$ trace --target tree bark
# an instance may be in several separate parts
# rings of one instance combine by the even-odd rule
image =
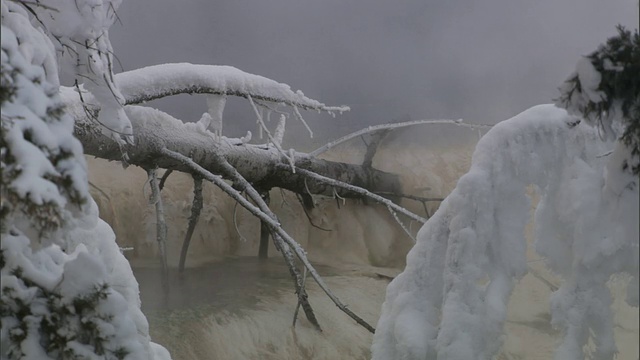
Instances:
[[[188,226],[182,246],[178,268],[180,273],[184,272],[186,262],[186,258],[193,233],[197,224],[203,205],[203,197],[202,193],[203,181],[201,176],[197,175],[193,175],[194,185],[194,198],[192,203],[191,214],[188,221]]]
[[[314,194],[333,196],[335,190],[341,197],[354,198],[362,198],[361,194],[309,179],[301,174],[288,171],[277,165],[289,164],[273,147],[244,144],[232,141],[217,141],[207,133],[196,130],[196,124],[185,124],[167,114],[152,108],[133,106],[124,107],[132,124],[135,137],[135,144],[121,147],[117,142],[101,133],[99,127],[92,123],[80,102],[67,101],[69,113],[76,119],[74,133],[83,145],[85,154],[105,159],[118,161],[123,160],[123,151],[127,153],[126,163],[146,168],[157,167],[187,173],[192,171],[183,164],[162,154],[161,149],[166,148],[190,157],[204,168],[214,174],[224,174],[216,156],[222,156],[254,187],[267,190],[276,187],[282,188],[301,194]],[[379,193],[401,193],[400,179],[397,175],[363,166],[319,159],[303,153],[293,152],[296,167]]]

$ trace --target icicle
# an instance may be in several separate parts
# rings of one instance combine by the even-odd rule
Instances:
[[[273,138],[270,132],[266,126],[264,122],[261,114],[253,100],[251,96],[247,94],[247,98],[252,107],[257,118],[257,122],[259,125],[260,134],[262,134],[262,131],[266,132],[268,138],[274,145],[280,154],[288,160],[290,164],[293,164],[293,158],[287,155],[281,147],[279,143]]]
[[[212,132],[220,139],[222,135],[223,123],[223,114],[226,103],[227,94],[213,94],[207,96],[207,100],[208,112],[211,118],[211,124]]]
[[[289,149],[289,155],[288,159],[293,174],[294,173],[296,172],[295,165],[295,152],[293,148]]]
[[[279,122],[275,131],[274,138],[276,144],[277,142],[277,145],[281,146],[284,137],[286,122],[286,118],[283,114],[282,116],[281,114]]]

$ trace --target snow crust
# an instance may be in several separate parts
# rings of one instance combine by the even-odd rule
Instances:
[[[631,274],[627,303],[636,307],[638,302],[638,254],[638,187],[630,186],[634,180],[619,170],[618,146],[610,158],[600,156],[613,147],[613,143],[600,141],[597,131],[585,125],[573,126],[578,120],[552,105],[541,104],[493,127],[479,142],[474,153],[470,171],[459,180],[456,188],[419,232],[416,244],[407,256],[407,269],[390,283],[372,346],[373,359],[492,359],[500,350],[507,303],[515,282],[527,273],[524,228],[529,219],[530,201],[526,194],[526,187],[533,184],[541,200],[535,213],[535,250],[546,259],[549,267],[566,280],[551,298],[552,325],[564,330],[564,338],[556,354],[556,359],[585,359],[583,349],[591,337],[595,345],[594,359],[612,359],[615,353],[610,294],[606,284],[613,274]]]

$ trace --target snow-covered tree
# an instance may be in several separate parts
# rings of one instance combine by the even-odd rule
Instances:
[[[460,179],[455,189],[418,233],[417,243],[409,253],[405,270],[389,284],[372,346],[373,359],[493,359],[500,350],[508,300],[515,283],[527,273],[525,227],[528,221],[531,202],[527,195],[527,187],[533,186],[539,199],[535,214],[534,246],[551,270],[564,279],[563,284],[551,296],[551,324],[563,331],[564,337],[555,355],[555,359],[613,359],[616,353],[613,331],[612,299],[607,283],[612,276],[622,274],[629,278],[626,303],[637,308],[639,275],[638,230],[639,207],[638,178],[627,168],[637,166],[637,107],[640,94],[637,50],[637,32],[633,37],[621,30],[619,39],[611,40],[597,52],[579,62],[575,73],[562,88],[561,102],[570,112],[552,105],[537,106],[493,127],[477,144],[470,171]]]
[[[558,105],[565,108],[570,112],[578,114],[591,125],[598,126],[604,136],[620,140],[628,148],[629,158],[623,165],[624,171],[628,169],[636,175],[640,174],[640,36],[637,28],[633,33],[619,25],[618,35],[610,38],[594,52],[579,61],[576,71],[563,85],[561,89],[562,95],[557,101]]]
[[[47,359],[158,359],[169,358],[166,350],[150,342],[147,322],[140,310],[138,287],[130,268],[115,242],[115,237],[109,226],[98,218],[97,207],[89,195],[86,170],[81,143],[73,136],[74,120],[66,113],[59,95],[58,58],[50,35],[69,50],[83,48],[88,49],[87,59],[98,57],[104,60],[109,37],[95,26],[107,29],[117,5],[111,2],[53,1],[44,4],[27,2],[1,1],[2,24],[0,101],[2,114],[0,138],[1,204],[0,220],[1,244],[0,348],[2,358]],[[91,72],[94,77],[104,78],[96,93],[103,92],[109,84],[107,66],[93,63]],[[55,16],[33,16],[44,11],[52,12]],[[92,45],[74,46],[75,42]]]

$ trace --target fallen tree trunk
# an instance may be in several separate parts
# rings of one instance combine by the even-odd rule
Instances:
[[[275,148],[267,145],[253,145],[240,143],[238,139],[226,139],[218,140],[205,131],[199,131],[197,123],[184,123],[156,109],[129,105],[125,108],[136,135],[135,144],[121,146],[115,141],[103,134],[98,126],[91,122],[90,113],[97,110],[83,107],[76,94],[67,92],[64,97],[68,106],[68,111],[75,119],[75,135],[83,144],[85,154],[109,160],[121,161],[125,151],[127,163],[145,168],[157,166],[165,169],[190,173],[192,171],[181,163],[162,155],[161,150],[166,148],[188,156],[213,174],[224,174],[216,156],[223,156],[250,183],[263,191],[276,187],[285,189],[301,194],[307,193],[332,196],[336,193],[342,197],[361,198],[361,194],[322,183],[285,169],[281,165],[290,163]],[[379,193],[401,194],[400,182],[397,175],[363,166],[323,160],[301,153],[290,151],[289,155],[293,155],[296,167]],[[69,97],[75,95],[76,101]]]
[[[370,167],[322,160],[310,155],[296,152],[292,149],[286,152],[280,146],[281,137],[269,137],[273,144],[255,145],[247,144],[244,139],[229,139],[207,129],[212,121],[211,113],[217,113],[212,109],[196,123],[185,123],[157,109],[130,105],[123,108],[131,125],[128,129],[135,135],[135,143],[121,140],[120,136],[125,135],[127,140],[132,140],[131,134],[123,134],[100,122],[97,115],[100,110],[99,106],[85,100],[78,87],[77,92],[70,89],[61,90],[61,96],[67,105],[67,113],[75,118],[74,133],[83,145],[85,154],[147,168],[163,168],[169,171],[179,171],[203,177],[217,186],[260,219],[267,231],[271,232],[276,247],[282,254],[294,281],[299,304],[303,309],[307,318],[316,329],[321,329],[306,294],[304,279],[295,263],[294,253],[315,281],[340,309],[373,334],[374,328],[354,313],[332,293],[307,258],[304,249],[283,230],[278,220],[258,192],[266,193],[275,186],[309,197],[313,194],[337,197],[359,198],[369,196],[385,203],[398,222],[404,227],[391,208],[387,200],[372,193],[376,192],[402,195],[398,175],[377,170]],[[251,94],[246,94],[261,122],[260,115]],[[311,104],[310,108],[332,111],[328,106]],[[304,123],[297,109],[302,104],[292,103],[296,116]],[[253,202],[241,197],[244,190]],[[185,257],[188,246],[188,239],[182,252]],[[403,209],[406,214],[420,218]],[[231,181],[233,187],[223,180]]]

